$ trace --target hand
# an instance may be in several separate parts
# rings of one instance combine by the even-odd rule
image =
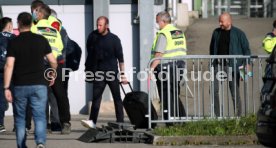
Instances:
[[[12,93],[11,93],[10,89],[5,89],[4,91],[5,97],[7,101],[8,102],[12,103],[13,101]]]
[[[123,73],[121,76],[121,83],[124,84],[128,84],[128,82],[126,77]]]
[[[151,69],[148,74],[148,80],[151,80],[156,81],[154,74],[154,70],[152,69]]]
[[[250,77],[253,77],[253,73],[254,72],[250,71],[246,74]]]
[[[49,81],[49,86],[50,86],[54,85],[55,81],[55,79],[53,79]]]

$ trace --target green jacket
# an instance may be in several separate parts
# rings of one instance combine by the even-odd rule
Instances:
[[[236,27],[232,26],[230,32],[230,36],[229,51],[229,55],[251,55],[251,52],[249,47],[249,43],[247,38],[244,32]],[[209,49],[210,51],[210,55],[217,55],[218,51],[218,46],[221,30],[221,28],[216,28],[213,32],[211,41]],[[245,64],[245,60],[239,59],[237,61],[237,68],[242,65]],[[232,59],[229,66],[234,67],[234,62]]]

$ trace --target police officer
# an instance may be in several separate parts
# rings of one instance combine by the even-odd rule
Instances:
[[[68,134],[71,132],[70,115],[69,101],[65,88],[63,87],[62,76],[62,70],[64,62],[64,59],[62,55],[63,45],[61,37],[59,32],[55,28],[51,26],[51,22],[48,21],[48,17],[50,16],[51,12],[51,10],[48,5],[45,4],[40,6],[32,13],[35,13],[36,18],[34,19],[38,20],[37,24],[32,26],[31,30],[35,33],[40,34],[47,38],[50,45],[52,49],[52,53],[53,53],[58,62],[57,75],[57,77],[55,81],[55,84],[51,86],[53,92],[56,98],[57,103],[59,112],[60,121],[62,128],[61,134]]]
[[[154,73],[157,80],[157,85],[159,94],[161,102],[163,102],[163,111],[164,117],[167,121],[171,117],[182,117],[186,115],[185,110],[181,101],[179,97],[180,91],[180,81],[183,74],[184,67],[185,65],[184,61],[180,60],[161,60],[163,61],[158,60],[154,60],[150,66],[151,70],[154,70]],[[185,56],[187,50],[186,45],[186,41],[184,33],[179,29],[175,27],[171,24],[171,18],[168,12],[163,11],[156,14],[156,23],[158,24],[159,30],[155,39],[152,47],[151,58],[162,57],[169,58],[173,58],[179,56]],[[171,125],[171,123],[166,123],[167,127]],[[168,104],[170,104],[170,108],[169,110]]]
[[[270,54],[273,50],[276,44],[276,20],[274,20],[273,24],[273,28],[272,32],[268,33],[264,39],[263,42],[263,48],[266,52]]]

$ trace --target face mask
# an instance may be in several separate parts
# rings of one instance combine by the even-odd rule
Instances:
[[[35,10],[32,14],[32,17],[33,21],[37,21],[37,14]]]
[[[155,28],[158,30],[160,30],[160,28],[158,24],[156,22],[155,24]]]

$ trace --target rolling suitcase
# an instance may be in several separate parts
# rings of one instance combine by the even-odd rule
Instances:
[[[139,128],[148,128],[148,117],[145,116],[148,115],[148,94],[144,92],[140,91],[133,91],[132,87],[131,86],[129,82],[128,84],[129,88],[130,86],[131,92],[127,93],[125,91],[122,85],[123,84],[120,84],[123,91],[125,95],[125,97],[123,101],[123,105],[129,118],[131,123],[136,126],[134,128],[136,129]],[[158,118],[157,113],[152,103],[151,105],[151,118],[152,120],[156,120]],[[154,123],[150,126],[153,128],[157,125]]]

